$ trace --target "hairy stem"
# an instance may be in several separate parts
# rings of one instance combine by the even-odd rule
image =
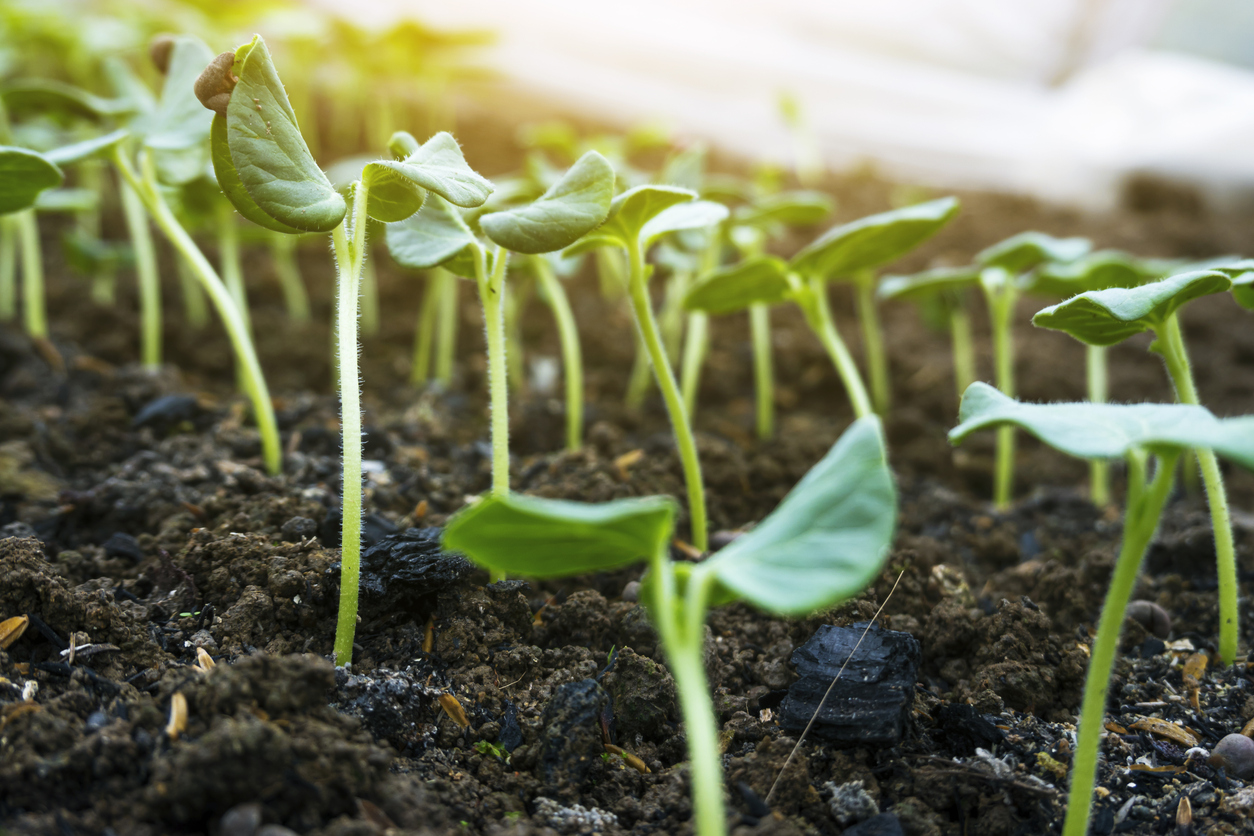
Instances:
[[[542,295],[552,311],[558,328],[558,333],[563,359],[563,368],[565,383],[567,431],[567,449],[574,452],[582,447],[583,425],[583,375],[581,347],[576,323],[565,291],[547,259],[542,256],[533,256],[535,271]]]
[[[1108,396],[1107,363],[1107,347],[1087,345],[1086,350],[1086,373],[1089,401],[1095,403],[1106,403]],[[1104,460],[1091,460],[1090,465],[1090,487],[1091,501],[1100,508],[1110,503],[1110,474],[1109,463]]]
[[[870,399],[856,365],[838,332],[828,304],[826,283],[819,279],[811,279],[802,289],[797,299],[809,326],[819,339],[832,360],[849,398],[856,418],[865,417],[873,413]]]
[[[420,308],[414,340],[412,361],[409,381],[411,385],[419,386],[426,382],[430,376],[433,344],[439,305],[439,295],[440,287],[438,278],[433,272],[427,279],[426,288]]]
[[[364,256],[361,283],[361,303],[360,326],[361,333],[365,336],[375,336],[379,333],[380,323],[380,309],[378,295],[378,281],[374,261]]]
[[[772,438],[774,434],[775,415],[774,410],[774,379],[769,306],[756,302],[749,307],[749,313],[753,353],[756,407],[756,426],[758,437],[764,440]]]
[[[1177,453],[1160,456],[1152,482],[1146,485],[1146,466],[1144,453],[1135,452],[1128,457],[1128,497],[1122,544],[1101,613],[1087,673],[1078,728],[1077,745],[1071,777],[1063,836],[1083,836],[1087,833],[1109,683],[1127,606],[1133,592],[1143,557],[1154,535],[1161,512],[1170,491]]]
[[[709,315],[702,311],[693,311],[688,316],[688,323],[681,368],[681,389],[684,403],[690,420],[695,416],[696,406],[702,368],[709,349]]]
[[[503,285],[505,300],[504,311],[507,353],[508,358],[507,371],[510,387],[517,392],[522,392],[526,385],[525,355],[523,349],[521,327],[523,314],[530,295],[530,285],[525,281],[516,281]]]
[[[1017,295],[1012,278],[1002,270],[1003,281],[983,283],[988,301],[993,338],[996,383],[999,390],[1009,397],[1015,397],[1013,327],[1013,317]],[[998,427],[995,467],[994,490],[994,504],[999,511],[1009,508],[1013,496],[1016,434],[1015,428],[1009,424]]]
[[[891,406],[891,387],[888,364],[875,297],[875,277],[873,271],[865,270],[859,275],[855,283],[859,317],[862,325],[867,366],[873,404],[877,415],[886,416]]]
[[[1236,657],[1239,632],[1238,583],[1234,539],[1225,483],[1215,454],[1209,448],[1195,451],[1207,497],[1212,523],[1216,552],[1219,600],[1219,652],[1224,665],[1231,665]],[[1157,332],[1160,352],[1164,359],[1179,402],[1198,406],[1199,401],[1177,314],[1172,314]],[[1185,469],[1192,467],[1191,456],[1185,455]]]
[[[311,321],[311,314],[309,298],[301,276],[296,256],[296,248],[300,236],[274,232],[270,236],[270,247],[275,273],[279,281],[289,318],[296,323],[305,324]]]
[[[47,338],[47,324],[45,306],[42,254],[35,209],[31,208],[13,214],[18,229],[23,277],[22,287],[23,295],[24,324],[29,335],[33,337]]]
[[[161,293],[156,253],[147,215],[139,195],[127,184],[123,182],[120,192],[125,218],[135,257],[140,306],[141,328],[141,361],[148,370],[158,369],[162,361],[162,320]]]
[[[485,320],[491,412],[492,473],[492,490],[494,494],[507,495],[510,490],[507,356],[504,322],[504,293],[507,253],[499,249],[495,252],[491,273],[487,269],[487,252],[476,246],[475,261],[476,279]]]

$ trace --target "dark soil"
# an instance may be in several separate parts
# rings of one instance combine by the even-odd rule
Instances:
[[[249,254],[260,355],[278,402],[287,456],[282,476],[265,476],[243,402],[231,394],[231,357],[217,328],[198,334],[181,323],[173,281],[168,288],[167,368],[154,376],[135,367],[133,298],[107,311],[86,301],[81,281],[63,273],[48,232],[50,316],[66,373],[56,373],[13,325],[0,330],[0,616],[33,620],[0,658],[0,829],[23,834],[281,833],[265,823],[304,833],[689,833],[685,745],[673,685],[654,633],[632,593],[639,569],[545,583],[487,583],[483,572],[450,563],[404,584],[380,575],[364,601],[351,672],[329,663],[338,593],[338,418],[328,387],[330,269],[322,243],[300,251],[320,324],[302,331],[287,324],[263,251]],[[887,434],[903,500],[899,535],[882,576],[860,598],[808,619],[783,621],[735,604],[712,613],[706,666],[714,693],[736,833],[837,833],[878,809],[892,813],[910,836],[1056,833],[1089,642],[1120,538],[1120,515],[1084,499],[1085,466],[1022,440],[1017,505],[1006,515],[990,511],[991,437],[954,451],[944,438],[957,412],[946,336],[926,329],[912,308],[885,310],[896,392]],[[1207,668],[1193,706],[1181,669],[1188,656],[1215,650],[1216,586],[1208,518],[1197,497],[1172,501],[1137,594],[1170,613],[1173,633],[1166,644],[1129,621],[1112,694],[1096,832],[1170,833],[1182,796],[1191,800],[1196,832],[1243,833],[1254,814],[1254,788],[1187,755],[1184,746],[1133,728],[1142,716],[1178,721],[1207,749],[1254,717],[1254,677],[1245,663]],[[450,392],[419,392],[404,384],[421,283],[379,255],[384,330],[364,344],[370,542],[412,527],[438,525],[490,484],[482,360],[474,302],[466,293],[457,385]],[[851,420],[831,365],[796,316],[776,313],[781,432],[775,442],[755,442],[745,321],[718,320],[696,421],[714,529],[734,529],[764,517]],[[562,405],[549,393],[513,393],[514,487],[539,495],[595,501],[661,492],[682,496],[682,476],[659,403],[637,415],[620,405],[634,346],[627,317],[584,276],[571,286],[589,367],[589,443],[581,453],[561,453]],[[806,739],[765,811],[761,804],[796,741],[779,727],[775,710],[795,675],[788,658],[819,626],[868,620],[901,575],[880,621],[917,637],[923,654],[909,732],[897,747],[844,749]],[[1034,228],[1162,257],[1247,251],[1248,218],[1213,217],[1173,193],[1141,188],[1125,213],[1090,219],[1003,197],[969,194],[961,219],[901,269],[969,255],[1011,233]],[[1228,297],[1199,300],[1183,319],[1203,400],[1222,416],[1248,411],[1254,389],[1254,327]],[[1068,338],[1023,327],[1018,337],[1021,396],[1032,401],[1083,397],[1083,350]],[[1161,364],[1138,340],[1111,351],[1115,400],[1169,400]],[[1250,580],[1254,577],[1254,477],[1230,472],[1242,583],[1242,649],[1254,646]],[[845,219],[886,207],[889,189],[869,176],[832,181]],[[531,355],[558,355],[548,312],[533,304],[524,323]],[[858,334],[849,299],[834,291],[842,332]],[[615,744],[635,759],[605,754],[601,718],[611,719]],[[172,705],[184,701],[187,721],[172,732]]]

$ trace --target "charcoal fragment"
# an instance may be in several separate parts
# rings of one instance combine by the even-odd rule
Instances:
[[[862,636],[867,625],[863,623],[844,627],[824,625],[790,657],[800,678],[790,687],[781,707],[780,725],[795,734],[804,730],[822,702],[822,708],[811,731],[812,735],[840,746],[895,746],[901,741],[908,724],[921,652],[918,643],[911,634],[886,630],[873,626]],[[856,645],[858,650],[841,674],[841,669]],[[823,701],[830,685],[832,691]]]
[[[193,421],[201,412],[197,398],[189,395],[167,395],[155,399],[144,405],[132,420],[132,429],[150,427],[159,432],[168,432],[184,422]]]
[[[103,545],[106,556],[111,558],[122,557],[130,559],[135,563],[141,563],[145,558],[145,553],[133,536],[120,532],[116,532],[107,539]]]
[[[318,526],[315,521],[307,517],[297,516],[289,519],[283,524],[280,530],[280,535],[285,542],[300,542],[318,533]]]
[[[523,742],[522,730],[517,720],[517,707],[510,700],[505,701],[506,708],[501,720],[501,727],[497,737],[497,743],[507,751],[512,752]]]
[[[575,799],[585,783],[591,769],[598,762],[604,749],[598,720],[608,700],[607,692],[593,678],[561,685],[546,705],[544,711],[540,761],[541,777],[548,793],[566,800]]]
[[[970,705],[954,703],[947,703],[937,711],[935,717],[937,724],[932,736],[943,747],[946,753],[955,756],[973,756],[978,748],[992,751],[1004,736],[1003,730],[997,728],[993,721]]]
[[[433,604],[436,594],[470,575],[475,569],[474,565],[462,555],[443,551],[441,545],[442,527],[410,528],[382,538],[362,552],[359,594],[360,611],[366,617],[383,617],[396,612],[422,612]],[[339,565],[334,563],[331,570],[338,572]]]
[[[854,826],[843,831],[842,836],[904,836],[904,831],[898,818],[892,812],[886,812],[874,816]]]
[[[374,546],[386,537],[399,531],[398,527],[385,517],[374,513],[363,516],[361,530],[362,546],[367,547]],[[325,548],[341,548],[341,540],[343,520],[341,508],[332,508],[327,512],[318,529],[318,536]]]

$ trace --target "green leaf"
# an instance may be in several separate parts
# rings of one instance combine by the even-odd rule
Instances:
[[[878,266],[897,259],[933,236],[959,212],[960,204],[956,198],[948,197],[866,217],[832,229],[798,252],[791,261],[792,270],[809,277],[832,278],[850,277],[861,270]]]
[[[242,216],[252,222],[272,231],[290,234],[300,234],[301,230],[280,222],[265,212],[255,203],[242,182],[235,168],[228,141],[227,118],[221,115],[215,115],[211,125],[210,142],[211,158],[216,180],[223,193]]]
[[[609,212],[613,196],[615,177],[613,169],[603,156],[593,150],[582,156],[568,172],[536,201],[523,206],[482,216],[479,221],[482,231],[489,239],[510,251],[526,254],[554,252],[568,246],[604,222]]]
[[[433,136],[416,151],[400,161],[377,161],[375,165],[390,168],[422,187],[439,195],[452,204],[463,207],[475,207],[483,204],[494,190],[491,182],[477,173],[467,164],[456,140],[446,132],[440,132]]]
[[[159,179],[165,183],[180,185],[202,176],[209,159],[208,140],[214,115],[202,106],[192,90],[203,68],[215,57],[210,48],[197,38],[189,36],[175,36],[159,104],[155,111],[135,121],[134,131],[145,136],[144,145],[152,151]]]
[[[750,205],[738,208],[733,214],[735,224],[759,227],[781,224],[792,226],[809,226],[819,223],[831,214],[835,207],[835,201],[825,193],[813,191],[792,191],[767,196]]]
[[[364,167],[361,178],[368,188],[367,205],[367,216],[384,223],[398,222],[410,217],[420,210],[426,198],[426,191],[404,172],[391,167],[388,162],[371,162]]]
[[[1254,310],[1254,272],[1247,272],[1237,275],[1232,281],[1232,293],[1235,300],[1243,307],[1250,310]]]
[[[481,566],[513,576],[554,577],[609,570],[647,560],[669,545],[676,512],[675,500],[664,496],[624,499],[598,504],[539,498],[510,494],[505,496],[491,495],[459,513],[448,523],[443,536],[443,548],[464,553]]]
[[[1014,274],[1020,274],[1045,262],[1071,262],[1083,256],[1091,250],[1091,243],[1086,239],[1077,237],[1061,239],[1043,233],[1031,231],[1015,235],[987,248],[976,255],[976,262],[987,267],[1000,267]]]
[[[702,143],[697,143],[672,155],[665,163],[658,178],[667,184],[700,192],[703,184],[707,157],[707,149]]]
[[[673,206],[693,201],[697,196],[695,192],[677,187],[652,185],[641,185],[628,190],[617,196],[612,202],[607,220],[597,232],[597,237],[607,238],[625,247],[637,239],[646,223],[665,210]]]
[[[8,214],[29,208],[35,204],[40,192],[58,186],[63,180],[63,175],[59,167],[37,152],[13,146],[0,146],[0,214]]]
[[[479,244],[456,208],[437,195],[432,195],[417,214],[399,222],[388,224],[385,232],[388,249],[394,259],[403,266],[415,269],[426,269],[443,265],[456,274],[468,277],[474,277],[473,258],[466,258]]]
[[[781,259],[767,254],[745,260],[738,264],[716,270],[705,276],[686,293],[683,302],[684,309],[705,311],[714,314],[725,314],[745,309],[754,303],[773,304],[785,301],[789,296],[790,287],[787,277],[787,264]]]
[[[1024,288],[1028,293],[1064,299],[1082,292],[1118,287],[1134,287],[1147,280],[1165,275],[1170,269],[1170,265],[1159,260],[1139,259],[1117,250],[1104,250],[1088,254],[1072,262],[1053,262],[1044,264],[1032,273]]]
[[[643,248],[646,252],[656,240],[663,235],[690,230],[703,230],[721,223],[730,215],[729,210],[723,204],[704,200],[697,200],[674,205],[658,213],[645,223],[639,233]]]
[[[396,160],[402,160],[418,151],[420,146],[415,137],[407,131],[397,131],[390,137],[387,148]]]
[[[1062,331],[1087,344],[1102,346],[1114,345],[1140,332],[1160,327],[1169,316],[1192,299],[1228,290],[1232,283],[1223,273],[1215,271],[1194,271],[1133,288],[1114,288],[1086,292],[1037,313],[1033,318],[1033,325]]]
[[[124,140],[131,134],[123,128],[110,133],[51,150],[45,153],[43,157],[59,166],[69,165],[89,158],[98,156]]]
[[[347,211],[347,204],[315,162],[300,132],[295,116],[264,41],[257,35],[251,43],[238,49],[234,71],[238,79],[227,106],[226,136],[230,159],[240,182],[256,207],[282,225],[302,231],[329,232],[341,223]]]
[[[35,209],[40,212],[57,212],[74,213],[87,211],[98,207],[100,203],[100,196],[95,190],[82,188],[53,188],[40,192],[35,202]]]
[[[1195,448],[1209,449],[1250,469],[1254,469],[1254,415],[1220,420],[1202,406],[1175,404],[1132,404],[1120,405],[1087,403],[1032,404],[1015,401],[986,383],[976,382],[967,389],[960,408],[960,424],[948,433],[951,443],[957,445],[978,430],[1009,424],[1021,427],[1055,449],[1080,458],[1119,458],[1136,448],[1152,451],[1166,449]]]
[[[802,479],[771,514],[756,527],[696,567],[695,572],[711,572],[718,582],[741,598],[770,612],[789,615],[804,614],[854,596],[873,580],[889,553],[897,518],[897,500],[892,475],[888,467],[880,420],[872,415],[854,422],[827,454]]]
[[[972,266],[953,268],[941,268],[930,270],[907,276],[887,276],[877,285],[877,297],[885,300],[896,299],[919,302],[939,294],[958,292],[970,287],[978,286],[980,278],[980,268]]]
[[[0,90],[0,99],[11,113],[18,114],[27,111],[52,112],[94,120],[125,115],[133,110],[135,104],[125,99],[106,99],[69,84],[53,80],[29,79],[6,83]]]

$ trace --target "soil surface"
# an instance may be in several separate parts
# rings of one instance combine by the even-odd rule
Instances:
[[[483,358],[475,300],[465,288],[457,381],[449,391],[417,390],[404,382],[423,279],[398,270],[378,247],[382,330],[364,339],[368,557],[353,668],[338,670],[329,662],[338,596],[338,402],[328,391],[330,264],[322,241],[299,250],[318,325],[298,329],[287,321],[264,249],[247,250],[259,352],[277,401],[286,455],[283,475],[265,476],[220,329],[193,330],[181,320],[174,282],[167,287],[166,368],[153,375],[137,367],[134,299],[125,287],[114,309],[96,307],[58,260],[55,229],[45,230],[56,363],[11,324],[0,327],[0,616],[30,616],[27,630],[0,654],[0,829],[19,834],[351,834],[681,834],[691,832],[684,738],[672,677],[635,594],[640,569],[548,582],[497,582],[460,560],[432,554],[433,528],[490,485]],[[1085,499],[1086,466],[1021,439],[1016,506],[1004,515],[990,510],[992,435],[954,451],[945,439],[957,413],[947,335],[927,329],[913,308],[889,305],[884,312],[895,386],[888,435],[903,511],[894,548],[880,579],[859,598],[807,619],[781,620],[736,604],[711,613],[706,663],[718,715],[732,824],[738,834],[841,834],[883,810],[910,836],[1056,833],[1090,640],[1120,539],[1120,512]],[[1182,799],[1189,798],[1196,833],[1247,833],[1254,818],[1254,787],[1188,753],[1190,742],[1207,750],[1254,718],[1254,672],[1243,655],[1254,643],[1254,476],[1229,471],[1242,583],[1242,661],[1225,670],[1214,657],[1216,618],[1213,542],[1203,501],[1183,494],[1172,500],[1135,597],[1157,603],[1172,619],[1166,642],[1129,620],[1113,686],[1094,832],[1173,833]],[[713,529],[734,530],[764,517],[852,419],[831,365],[795,314],[774,312],[781,428],[776,441],[754,440],[750,358],[744,318],[717,319],[696,421]],[[536,495],[596,501],[663,492],[683,497],[682,475],[659,401],[636,413],[621,405],[635,342],[626,310],[585,274],[570,284],[588,365],[588,446],[560,453],[564,427],[558,392],[513,392],[513,487]],[[765,802],[797,739],[779,726],[779,704],[796,675],[789,658],[820,626],[868,621],[901,576],[879,623],[915,636],[923,652],[906,734],[895,746],[845,748],[807,738]],[[1119,216],[1092,219],[1001,196],[970,194],[955,225],[895,270],[962,260],[1011,233],[1034,228],[1162,257],[1248,251],[1248,218],[1213,217],[1176,189],[1139,185]],[[1248,412],[1254,392],[1254,327],[1227,296],[1196,301],[1183,316],[1202,400],[1221,416]],[[1083,349],[1069,338],[1025,325],[1040,301],[1023,299],[1017,338],[1021,397],[1034,401],[1083,397]],[[1111,350],[1113,400],[1170,400],[1162,367],[1142,338]],[[832,179],[841,220],[888,208],[891,189],[871,176]],[[528,359],[559,356],[551,318],[533,301],[523,323]],[[851,297],[833,290],[839,327],[858,351]],[[980,370],[993,369],[984,338]]]

